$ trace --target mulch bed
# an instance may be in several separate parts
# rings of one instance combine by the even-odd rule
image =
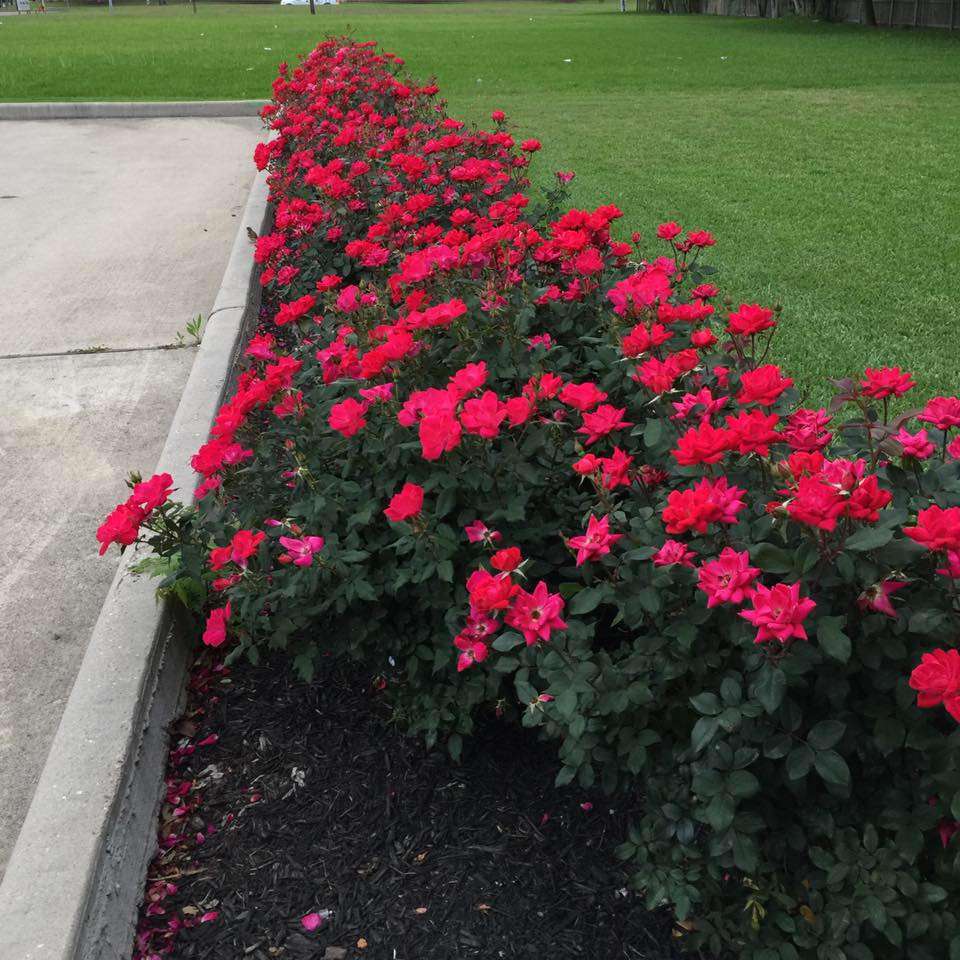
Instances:
[[[642,958],[652,960],[676,956],[668,914],[647,912],[611,851],[624,835],[626,816],[601,795],[552,786],[557,760],[523,730],[493,722],[470,741],[460,765],[391,726],[383,697],[357,676],[331,666],[309,686],[297,681],[284,665],[237,665],[225,674],[202,659],[192,672],[191,700],[171,756],[159,854],[148,877],[148,904],[141,913],[138,956],[162,955],[191,960],[355,960],[525,960]],[[325,921],[312,933],[303,929],[302,916],[319,912]]]

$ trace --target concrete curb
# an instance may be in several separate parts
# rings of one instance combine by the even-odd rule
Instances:
[[[233,101],[136,102],[28,102],[24,103],[0,102],[0,120],[127,119],[169,117],[237,117],[256,116],[266,101],[258,100]]]
[[[145,870],[156,849],[156,817],[160,804],[170,722],[180,709],[189,654],[195,639],[176,619],[171,605],[156,601],[154,580],[133,577],[129,568],[140,558],[126,552],[102,608],[27,815],[0,886],[0,956],[5,960],[129,960]],[[220,289],[156,470],[170,472],[183,500],[188,500],[197,482],[188,458],[207,438],[260,298],[247,227],[262,232],[269,218],[266,176],[261,172],[253,183]]]

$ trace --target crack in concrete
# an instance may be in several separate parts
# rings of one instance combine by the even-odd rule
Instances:
[[[225,306],[217,308],[210,313],[204,325],[204,330],[216,314],[227,310],[242,309],[240,310],[246,309],[246,305],[241,303],[240,305],[230,306]]]
[[[70,350],[27,353],[18,353],[0,354],[0,361],[36,358],[65,357],[73,357],[106,354],[113,354],[175,350],[199,347],[199,342],[175,342],[175,343],[130,347],[113,347],[99,346],[84,348],[75,348]],[[217,314],[226,310],[245,309],[244,305],[219,307],[209,314],[203,326],[204,332]]]
[[[77,357],[92,356],[104,354],[115,354],[160,351],[167,351],[192,348],[196,347],[200,344],[193,342],[176,343],[131,347],[102,347],[78,348],[64,351],[0,354],[0,361],[36,358],[63,357]]]

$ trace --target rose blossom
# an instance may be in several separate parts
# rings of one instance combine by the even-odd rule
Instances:
[[[609,553],[611,545],[622,538],[623,534],[613,534],[609,532],[609,517],[605,516],[598,520],[592,514],[588,521],[588,526],[584,535],[573,537],[567,540],[567,545],[571,548],[576,550],[576,566],[581,566],[585,561],[597,559]]]
[[[910,687],[918,692],[917,705],[922,708],[930,708],[942,704],[955,720],[960,721],[960,651],[952,648],[948,650],[938,649],[922,655],[920,664],[912,671],[909,682]]]
[[[400,491],[393,496],[388,506],[383,512],[392,522],[401,522],[419,514],[422,508],[424,496],[424,491],[422,487],[408,481]]]
[[[758,628],[754,641],[757,644],[772,640],[776,640],[784,644],[793,639],[807,639],[807,634],[803,626],[804,619],[817,605],[812,599],[800,597],[800,583],[789,584],[779,583],[771,588],[758,584],[751,600],[753,605],[751,609],[741,611],[739,615]]]
[[[663,566],[678,565],[693,568],[693,560],[697,555],[680,541],[669,539],[662,546],[652,557],[652,562],[657,566]]]
[[[760,569],[749,566],[749,553],[736,551],[731,547],[725,547],[717,559],[703,562],[698,571],[698,587],[708,596],[707,607],[711,608],[724,603],[741,604],[754,594],[754,584],[760,573]]]
[[[945,509],[935,505],[919,512],[916,526],[904,528],[904,533],[918,543],[933,551],[946,550],[960,551],[960,507],[952,507]]]
[[[548,641],[552,631],[565,629],[567,625],[561,618],[564,606],[563,600],[559,594],[550,594],[544,581],[540,581],[532,592],[528,593],[518,587],[512,605],[505,618],[507,624],[520,630],[528,646],[532,645],[539,641]]]

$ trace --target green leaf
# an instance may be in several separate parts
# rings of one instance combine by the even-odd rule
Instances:
[[[575,767],[569,766],[562,766],[555,779],[555,786],[563,786],[569,784],[573,779],[577,772]]]
[[[759,792],[760,786],[759,781],[755,775],[745,770],[736,770],[729,775],[726,781],[726,790],[733,796],[739,798],[746,798],[754,795]]]
[[[779,707],[785,694],[787,686],[786,676],[781,669],[764,664],[758,678],[753,687],[753,694],[760,702],[768,714],[773,714]]]
[[[905,932],[907,939],[916,939],[922,936],[928,931],[930,923],[929,917],[925,914],[917,913],[911,913],[907,918],[906,928]]]
[[[663,433],[663,423],[658,417],[653,417],[647,421],[644,431],[643,437],[645,446],[649,448],[657,445],[661,438]]]
[[[915,826],[900,828],[895,837],[895,844],[901,855],[910,863],[914,863],[924,848],[924,840],[923,833]]]
[[[705,692],[690,698],[690,703],[698,713],[708,716],[717,716],[721,711],[721,705],[716,695],[710,692]]]
[[[456,486],[451,486],[441,491],[437,499],[433,512],[436,517],[441,518],[445,517],[453,508],[456,503],[458,490]]]
[[[813,864],[822,870],[827,871],[832,867],[835,861],[833,855],[821,847],[814,846],[809,848],[808,853],[809,858]]]
[[[293,666],[297,673],[304,682],[309,683],[313,680],[315,670],[314,661],[314,657],[311,653],[307,652],[296,656],[293,661]]]
[[[844,546],[848,549],[861,552],[877,549],[884,546],[892,539],[893,533],[892,529],[876,526],[868,526],[859,530],[846,539]]]
[[[939,610],[929,609],[918,611],[911,616],[909,622],[909,630],[914,633],[924,635],[934,632],[940,628],[945,618],[943,612]]]
[[[817,751],[826,750],[836,745],[842,737],[847,725],[835,720],[824,720],[814,726],[807,735],[808,744]]]
[[[751,547],[749,552],[752,562],[765,572],[780,574],[788,573],[794,571],[794,554],[767,542],[762,542]]]
[[[835,567],[841,578],[846,582],[851,583],[855,580],[856,574],[856,567],[850,555],[845,553],[840,553],[836,558],[835,563]]]
[[[439,562],[436,568],[439,579],[445,582],[452,583],[454,578],[454,573],[452,561],[446,559]]]
[[[536,690],[528,681],[519,679],[520,674],[515,680],[515,687],[519,701],[525,704],[529,704],[537,700],[538,695]]]
[[[757,865],[757,851],[756,846],[751,838],[738,832],[734,837],[733,848],[733,855],[736,866],[748,873],[753,873]]]
[[[711,800],[704,813],[705,819],[714,830],[719,831],[727,829],[733,821],[735,813],[735,805],[733,800],[729,795],[719,794]]]
[[[728,732],[732,732],[740,726],[742,715],[740,710],[734,707],[727,707],[720,715],[718,719],[721,727]]]
[[[878,931],[882,931],[885,927],[887,918],[885,909],[881,901],[876,897],[871,895],[863,898],[861,904],[868,918],[872,924]]]
[[[814,764],[815,768],[822,779],[827,783],[840,786],[849,786],[851,778],[850,771],[845,760],[835,750],[827,750],[817,753]]]
[[[571,689],[567,689],[556,698],[555,707],[560,716],[566,719],[570,719],[576,711],[577,705],[577,693]]]
[[[693,790],[699,796],[707,798],[712,797],[721,792],[724,786],[724,782],[720,772],[714,769],[706,769],[695,775],[693,779]]]
[[[920,883],[920,895],[929,903],[934,904],[943,902],[947,897],[947,891],[941,886],[931,883]]]
[[[722,681],[720,689],[721,696],[725,704],[732,706],[737,705],[741,702],[742,693],[740,684],[734,679],[727,677]]]
[[[851,653],[851,642],[848,636],[843,632],[842,627],[845,622],[846,617],[824,617],[817,622],[817,637],[820,648],[830,657],[844,663],[848,661]]]
[[[883,933],[887,940],[896,947],[900,947],[903,939],[903,934],[896,920],[890,918],[883,929]]]
[[[717,717],[701,717],[694,726],[691,735],[691,745],[694,753],[698,753],[712,740],[716,733],[719,725]]]
[[[585,588],[575,595],[570,604],[570,613],[577,615],[587,613],[595,609],[601,602],[604,598],[605,592],[602,588]]]
[[[815,753],[805,744],[798,744],[788,755],[785,766],[787,777],[791,780],[803,779],[808,773],[815,759]]]
[[[658,613],[661,608],[661,602],[659,592],[652,587],[647,587],[636,592],[635,595],[637,601],[643,609],[652,614]]]
[[[763,745],[763,750],[764,756],[770,759],[779,759],[787,755],[793,747],[793,738],[788,734],[777,734],[767,739]]]
[[[368,558],[369,554],[367,551],[359,550],[345,550],[336,555],[336,559],[344,563],[357,563]]]
[[[837,862],[829,869],[826,881],[828,886],[835,886],[841,884],[846,879],[849,874],[851,869],[851,865],[841,862]]]
[[[494,649],[500,652],[507,652],[523,644],[524,642],[523,637],[519,634],[515,632],[507,632],[500,635],[493,641],[492,645]]]

